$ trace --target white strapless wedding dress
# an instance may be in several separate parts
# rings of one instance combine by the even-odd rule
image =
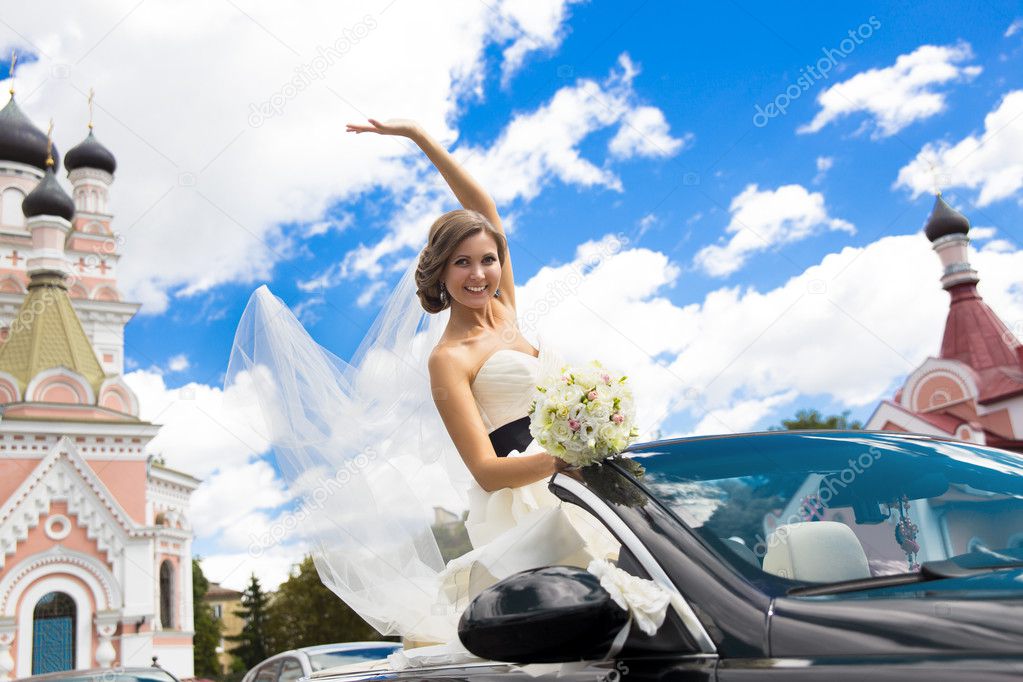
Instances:
[[[553,565],[569,565],[584,568],[595,558],[617,559],[619,543],[596,519],[573,505],[564,503],[548,490],[547,478],[528,485],[488,493],[473,481],[468,492],[469,509],[465,525],[474,550],[449,562],[441,577],[439,605],[450,618],[451,641],[457,642],[457,619],[472,599],[485,587],[522,570]],[[489,433],[528,414],[533,390],[539,378],[559,370],[562,362],[558,354],[541,343],[539,358],[510,348],[502,349],[490,356],[479,371],[471,387],[482,419]],[[508,456],[521,456],[544,452],[543,448],[534,439],[520,451],[512,450]]]

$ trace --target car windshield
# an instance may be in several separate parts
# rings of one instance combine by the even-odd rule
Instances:
[[[1023,456],[997,449],[903,435],[839,433],[778,433],[680,441],[627,453],[646,469],[638,480],[741,574],[774,576],[808,583],[829,583],[916,572],[924,562],[951,560],[970,569],[1023,564]]]
[[[346,665],[370,662],[384,659],[400,646],[396,645],[392,647],[372,647],[311,653],[309,657],[311,667],[314,672],[328,668]]]

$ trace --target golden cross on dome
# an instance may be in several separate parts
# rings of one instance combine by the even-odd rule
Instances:
[[[13,97],[15,93],[14,84],[14,80],[15,68],[17,61],[17,55],[16,50],[12,49],[11,60],[9,68],[9,76],[11,81],[9,90],[9,94]]]
[[[93,129],[93,109],[94,89],[90,88],[88,99],[89,117],[88,127],[90,131]]]
[[[47,167],[52,167],[54,164],[54,160],[52,156],[52,134],[54,125],[51,117],[49,124],[47,135],[47,156],[46,163]]]

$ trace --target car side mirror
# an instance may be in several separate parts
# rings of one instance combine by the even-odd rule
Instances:
[[[617,604],[600,584],[599,578],[583,569],[564,566],[554,566],[527,570],[513,575],[482,591],[470,604],[460,619],[458,633],[462,643],[471,653],[489,660],[517,663],[551,663],[598,659],[606,655],[616,636],[628,622],[628,613]]]

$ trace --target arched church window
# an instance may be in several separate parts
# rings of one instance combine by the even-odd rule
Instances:
[[[173,629],[174,598],[173,581],[174,569],[172,563],[168,560],[164,560],[160,566],[159,578],[160,582],[160,616],[162,628],[166,630]]]
[[[32,670],[32,675],[70,670],[75,668],[75,651],[77,608],[73,599],[67,593],[54,591],[46,594],[37,602],[33,612]]]
[[[8,226],[18,226],[20,227],[25,225],[25,219],[22,209],[22,202],[25,195],[19,189],[12,187],[7,187],[0,195],[0,224]]]

